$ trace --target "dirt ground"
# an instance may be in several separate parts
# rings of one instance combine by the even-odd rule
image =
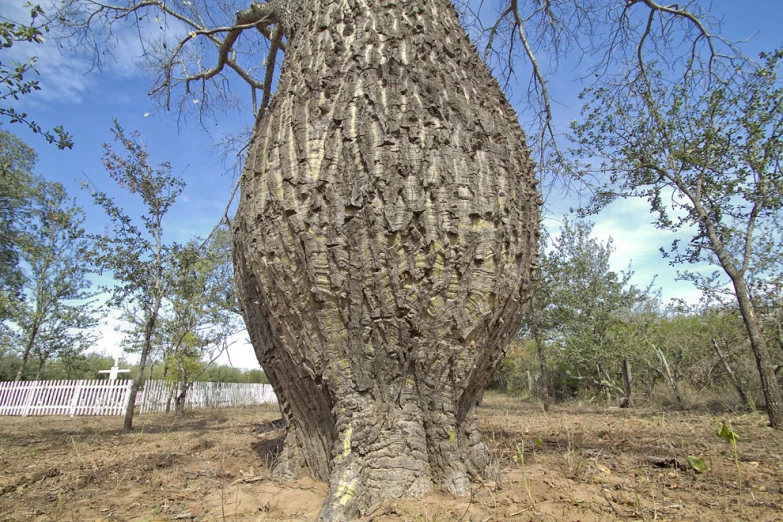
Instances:
[[[763,414],[716,415],[703,413],[586,407],[577,405],[557,406],[546,414],[535,404],[491,393],[480,410],[483,427],[500,473],[496,480],[475,484],[472,496],[460,499],[437,493],[415,501],[401,501],[382,506],[363,520],[427,522],[440,521],[498,522],[502,521],[687,520],[720,521],[724,520],[783,521],[783,434],[768,428]],[[0,521],[218,521],[315,520],[326,491],[325,485],[307,480],[281,484],[268,479],[268,470],[282,442],[275,405],[243,409],[195,411],[181,418],[161,413],[137,416],[135,433],[124,434],[120,417],[0,417]],[[726,419],[737,434],[738,469],[732,446],[715,434]],[[687,456],[701,457],[709,469],[698,473],[688,465]]]

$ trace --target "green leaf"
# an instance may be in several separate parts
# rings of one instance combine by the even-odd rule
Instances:
[[[542,449],[544,445],[544,444],[541,438],[535,438],[534,441],[535,446],[540,449]]]
[[[687,460],[690,465],[695,471],[699,473],[704,472],[710,470],[703,459],[695,456],[687,456]]]
[[[723,439],[730,444],[736,444],[737,440],[739,440],[739,436],[734,432],[731,429],[728,424],[724,422],[721,426],[717,433],[717,436]]]

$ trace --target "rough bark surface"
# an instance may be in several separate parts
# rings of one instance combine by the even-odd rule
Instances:
[[[766,405],[766,410],[772,427],[779,430],[783,430],[783,402],[771,358],[768,351],[761,327],[756,316],[745,279],[732,267],[726,270],[727,263],[722,263],[733,283],[739,307],[748,335],[752,352],[753,352],[759,374]]]
[[[624,401],[622,401],[622,407],[631,407],[632,405],[633,381],[630,361],[627,357],[623,358],[622,367],[622,371],[623,383],[625,395]]]
[[[421,496],[435,486],[457,495],[469,494],[472,480],[485,475],[490,459],[478,431],[476,408],[519,323],[529,293],[538,237],[539,199],[526,144],[515,113],[466,36],[448,0],[313,0],[296,15],[277,91],[265,116],[258,122],[242,180],[242,194],[235,222],[235,261],[244,316],[255,350],[278,396],[287,426],[285,447],[274,472],[288,478],[306,475],[329,482],[329,494],[321,514],[321,520],[350,520],[386,499]]]
[[[541,398],[544,411],[549,411],[551,403],[552,389],[551,379],[550,377],[546,360],[544,341],[536,324],[530,329],[536,345],[541,379],[540,387],[541,389]]]

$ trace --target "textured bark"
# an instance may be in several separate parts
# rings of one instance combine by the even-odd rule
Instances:
[[[125,431],[131,431],[133,428],[133,420],[137,394],[142,382],[147,359],[151,349],[152,337],[158,312],[161,304],[161,297],[156,297],[153,307],[153,311],[151,315],[147,320],[145,324],[145,331],[141,354],[138,368],[129,390],[123,426]]]
[[[737,274],[733,269],[725,269],[732,280],[740,311],[748,334],[752,352],[753,352],[759,374],[768,417],[772,427],[779,430],[783,429],[783,405],[777,380],[761,327],[756,316],[753,305],[750,299],[747,285],[743,276]]]
[[[534,340],[536,345],[541,377],[541,382],[540,386],[541,390],[541,398],[544,410],[548,412],[551,404],[552,388],[544,350],[545,348],[543,340],[537,325],[534,325],[531,329]]]
[[[623,384],[625,395],[625,399],[622,403],[623,407],[632,407],[632,399],[633,387],[632,374],[630,362],[628,358],[623,358],[622,366],[622,370]]]
[[[28,360],[36,339],[39,327],[36,325],[34,325],[28,338],[28,342],[26,343],[25,348],[22,354],[20,365],[15,376],[14,382],[19,382],[22,380],[23,374],[27,364]]]
[[[306,475],[329,482],[329,493],[321,514],[321,520],[350,520],[386,499],[421,496],[435,486],[457,495],[470,494],[471,481],[488,473],[489,456],[478,431],[476,407],[518,326],[529,293],[538,235],[539,200],[525,140],[514,112],[472,46],[448,0],[314,0],[296,14],[277,91],[267,112],[257,125],[242,180],[242,195],[234,224],[235,260],[243,312],[255,350],[278,396],[287,428],[285,444],[274,473],[290,478]]]

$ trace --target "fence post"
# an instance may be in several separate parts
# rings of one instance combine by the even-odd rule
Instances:
[[[84,382],[80,380],[76,381],[76,385],[72,400],[70,406],[70,415],[71,417],[75,416],[79,401],[81,393],[82,387],[82,382]]]
[[[30,384],[25,386],[27,393],[25,402],[24,406],[22,410],[22,416],[26,417],[29,413],[30,408],[36,394],[35,382],[31,382]]]

